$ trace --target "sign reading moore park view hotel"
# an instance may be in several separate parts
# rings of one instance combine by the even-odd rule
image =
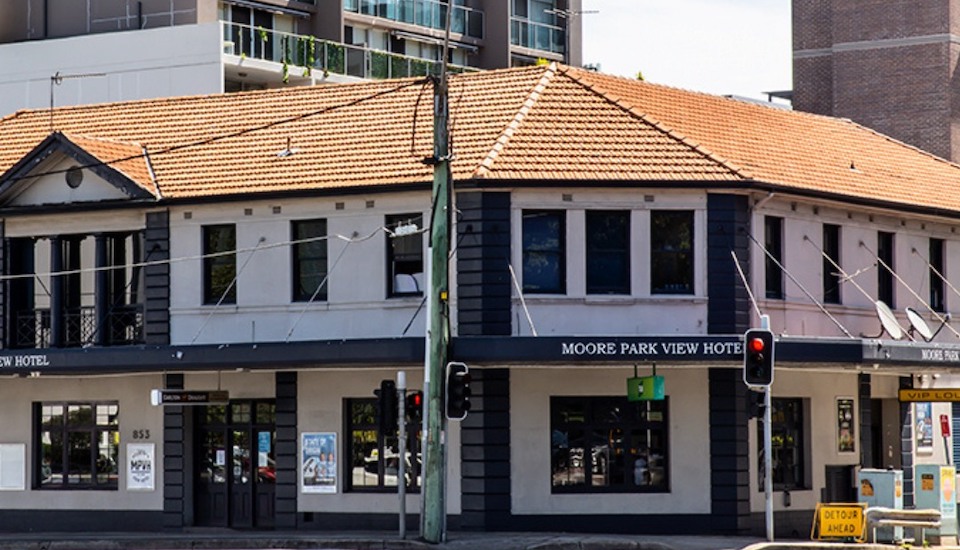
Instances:
[[[736,337],[719,338],[713,337],[699,338],[695,337],[625,338],[552,338],[553,342],[559,341],[559,349],[561,357],[574,358],[586,358],[600,360],[607,358],[613,360],[733,360],[742,356],[743,351],[742,342]]]

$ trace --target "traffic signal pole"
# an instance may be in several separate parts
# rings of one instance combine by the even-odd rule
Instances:
[[[774,542],[772,467],[772,443],[771,410],[772,406],[771,399],[771,385],[767,385],[764,389],[764,416],[763,420],[764,428],[764,473],[765,515],[766,537],[769,542]],[[769,315],[760,315],[761,329],[770,330]],[[770,353],[773,358],[773,350],[772,346]]]

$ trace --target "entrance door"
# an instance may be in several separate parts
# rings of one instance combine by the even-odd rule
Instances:
[[[275,440],[275,408],[273,400],[244,400],[231,402],[229,406],[221,405],[204,407],[198,410],[196,455],[197,470],[195,500],[196,525],[241,528],[265,528],[274,526],[275,466],[274,460]]]

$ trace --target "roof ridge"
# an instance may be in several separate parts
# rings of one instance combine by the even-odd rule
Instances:
[[[473,178],[483,178],[491,172],[493,166],[536,102],[557,73],[557,63],[553,62],[544,67],[542,74],[516,113],[497,138],[495,142],[472,175]]]
[[[754,179],[752,175],[745,169],[723,157],[713,152],[701,144],[676,131],[658,120],[641,111],[634,105],[627,103],[615,94],[599,88],[579,78],[573,73],[577,72],[574,67],[565,66],[560,68],[559,72],[591,92],[595,94],[666,135],[672,139],[722,166],[733,174],[744,179]]]

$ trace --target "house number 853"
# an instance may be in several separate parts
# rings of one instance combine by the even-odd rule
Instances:
[[[132,430],[132,436],[134,440],[142,440],[150,438],[150,431],[145,429],[141,430]]]

